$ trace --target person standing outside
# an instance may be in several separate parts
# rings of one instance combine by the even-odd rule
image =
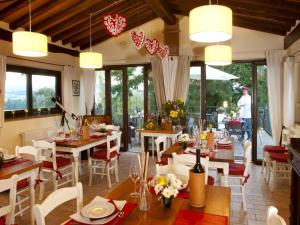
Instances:
[[[247,138],[248,140],[251,139],[251,101],[251,97],[248,93],[248,89],[247,87],[243,87],[242,90],[243,95],[242,95],[237,104],[239,111],[240,117],[244,123],[244,134],[247,133]]]

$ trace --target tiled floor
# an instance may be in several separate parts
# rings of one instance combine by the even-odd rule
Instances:
[[[273,205],[278,207],[280,215],[282,215],[288,223],[289,209],[289,190],[290,186],[285,181],[281,182],[279,181],[275,183],[271,181],[269,185],[264,183],[261,173],[261,166],[251,165],[251,176],[246,188],[247,192],[248,212],[246,213],[242,210],[241,198],[238,196],[232,196],[231,224],[238,225],[242,224],[247,225],[261,225],[265,224],[266,211],[268,206]],[[100,177],[96,177],[91,187],[87,186],[88,178],[86,173],[79,178],[83,184],[84,194],[84,203],[88,203],[90,201],[97,195],[102,196],[109,192],[107,185],[107,181],[105,177],[101,180]],[[75,203],[73,200],[72,202],[65,204],[57,209],[47,217],[47,225],[58,225],[69,218],[67,216],[75,212]],[[120,166],[119,170],[120,176],[120,182],[124,180],[128,177],[130,165],[137,162],[137,155],[134,153],[122,153],[120,160]],[[17,218],[16,222],[20,225],[25,225],[29,224],[29,213],[27,213],[21,218]],[[154,175],[154,166],[155,160],[151,159],[150,162],[150,173]],[[114,179],[112,179],[114,188],[117,185]],[[47,193],[50,193],[50,188]]]

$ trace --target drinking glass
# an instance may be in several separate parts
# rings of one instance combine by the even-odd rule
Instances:
[[[140,176],[140,170],[138,166],[136,165],[132,165],[130,168],[130,173],[129,175],[132,180],[133,180],[134,184],[134,192],[133,192],[129,195],[137,197],[140,194],[137,191],[137,183],[140,178],[141,174]]]

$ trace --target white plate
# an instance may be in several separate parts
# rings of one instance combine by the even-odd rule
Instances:
[[[100,202],[94,202],[89,204],[82,208],[81,212],[82,216],[92,219],[98,219],[109,216],[110,215],[115,211],[115,207],[112,203],[103,201],[98,201]]]
[[[119,213],[115,213],[110,216],[101,219],[95,220],[90,220],[89,218],[83,217],[80,213],[76,213],[72,215],[71,214],[70,218],[78,222],[88,224],[94,225],[105,224],[109,222],[115,218],[118,214]],[[126,203],[126,201],[118,201],[114,200],[114,202],[118,210],[122,210],[124,207]],[[97,196],[91,201],[90,205],[92,203],[101,201],[102,202],[107,202],[110,200],[100,197],[101,196]]]
[[[4,157],[3,161],[7,161],[5,162],[10,161],[11,161],[15,159],[16,159],[17,156],[15,155],[11,155],[5,154]]]
[[[94,132],[93,135],[96,136],[100,136],[98,137],[106,135],[106,133],[96,132]]]
[[[218,141],[218,144],[226,145],[231,144],[231,141],[229,140],[220,140],[222,141]]]
[[[65,141],[66,139],[67,138],[56,136],[58,137],[53,137],[53,141]]]

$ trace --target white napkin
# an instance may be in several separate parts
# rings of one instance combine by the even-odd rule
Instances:
[[[101,224],[105,224],[114,219],[118,214],[119,213],[115,213],[111,215],[111,216],[96,220],[90,220],[89,218],[83,217],[80,213],[76,213],[72,215],[71,214],[70,218],[78,222],[83,223],[94,225]],[[118,200],[113,200],[114,203],[118,210],[122,210],[124,207],[126,203],[126,201],[124,200],[116,201]],[[107,202],[111,200],[98,196],[96,196],[89,204],[96,202],[103,201]]]
[[[120,130],[120,126],[110,125],[106,125],[106,130],[120,131],[118,130]]]

